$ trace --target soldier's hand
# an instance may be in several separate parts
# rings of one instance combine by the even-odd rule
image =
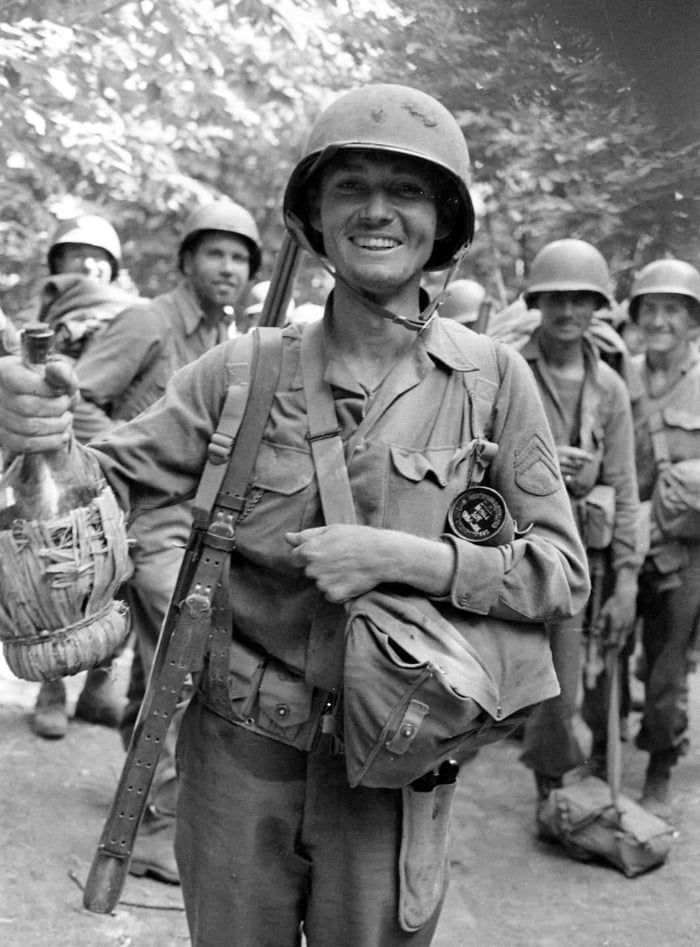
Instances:
[[[72,422],[71,409],[77,387],[75,376],[69,365],[58,359],[48,364],[45,377],[26,367],[18,356],[9,356],[0,359],[0,447],[7,453],[41,452],[55,450],[69,440]]]
[[[615,590],[602,606],[599,618],[599,627],[605,644],[611,647],[622,647],[635,626],[636,614],[637,584],[631,583],[619,583]]]
[[[291,561],[303,570],[306,576],[314,581],[319,589],[330,602],[344,602],[356,597],[373,588],[383,580],[382,569],[382,542],[389,533],[364,526],[337,524],[284,535],[287,541],[292,546]]]

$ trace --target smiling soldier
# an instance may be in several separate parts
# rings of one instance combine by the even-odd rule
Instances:
[[[194,947],[299,947],[302,930],[310,947],[424,947],[433,938],[447,883],[449,816],[455,778],[396,788],[349,784],[344,756],[327,715],[327,682],[339,668],[313,661],[313,615],[321,603],[336,607],[339,619],[323,636],[343,640],[343,605],[379,587],[399,584],[444,612],[512,620],[512,666],[529,668],[481,712],[480,722],[499,714],[499,700],[515,711],[557,693],[547,640],[538,622],[579,612],[589,591],[585,560],[534,381],[522,357],[449,320],[440,319],[420,286],[422,271],[448,269],[470,243],[474,226],[467,145],[456,119],[431,96],[403,85],[376,85],[345,93],[319,117],[283,198],[286,225],[298,242],[333,270],[334,282],[321,322],[281,329],[281,373],[235,538],[226,598],[231,620],[220,631],[225,646],[212,651],[180,730],[176,854]],[[75,456],[100,467],[126,508],[177,502],[195,490],[225,396],[247,350],[244,336],[219,346],[176,375],[158,405],[88,449],[74,444]],[[16,358],[0,359],[0,440],[12,450],[47,449],[67,438],[69,400],[37,387]],[[530,527],[502,546],[479,545],[448,531],[449,508],[469,485],[481,410],[486,402],[494,453],[488,480],[517,521]],[[331,406],[341,455],[330,475],[346,473],[356,514],[355,524],[326,523],[308,435],[315,391]],[[487,669],[500,682],[501,667]]]

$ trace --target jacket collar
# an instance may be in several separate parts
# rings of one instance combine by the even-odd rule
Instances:
[[[593,381],[597,380],[599,373],[600,357],[598,349],[589,336],[585,334],[582,339],[583,350],[586,373]],[[541,332],[538,326],[533,332],[525,344],[520,350],[523,357],[530,363],[539,363],[548,364],[541,346]]]

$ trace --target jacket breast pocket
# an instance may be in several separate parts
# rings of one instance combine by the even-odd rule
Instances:
[[[469,473],[469,461],[473,452],[473,445],[415,449],[390,444],[387,471],[385,514],[385,528],[404,529],[414,534],[435,538],[445,531],[448,506],[468,485]]]
[[[317,503],[312,502],[316,493],[310,489],[315,477],[310,453],[291,447],[263,441],[257,456],[250,497],[249,508],[255,510],[255,527],[257,540],[265,546],[270,540],[277,545],[277,553],[286,531],[296,532],[311,524],[317,510]],[[244,518],[248,516],[250,510],[246,510]]]

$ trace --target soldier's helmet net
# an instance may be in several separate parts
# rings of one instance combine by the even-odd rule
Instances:
[[[178,267],[182,272],[184,255],[194,248],[199,238],[206,232],[222,232],[241,238],[248,247],[250,255],[249,280],[254,278],[261,264],[261,244],[258,228],[250,212],[242,206],[228,199],[219,199],[205,204],[195,209],[185,221],[178,256]]]
[[[414,88],[395,84],[375,84],[345,93],[324,111],[314,125],[308,138],[303,156],[292,172],[285,193],[283,205],[286,227],[300,243],[299,229],[315,252],[324,255],[322,235],[310,224],[310,189],[318,184],[320,171],[341,151],[362,150],[410,157],[424,162],[440,184],[437,197],[438,212],[442,220],[449,222],[449,232],[435,240],[432,253],[425,266],[426,271],[447,268],[456,253],[471,242],[474,232],[474,211],[470,193],[470,162],[468,148],[459,124],[449,111],[430,95]]]
[[[636,321],[642,296],[651,293],[680,295],[686,298],[690,314],[696,323],[700,323],[700,272],[688,262],[675,259],[662,259],[648,264],[636,274],[631,288],[628,309],[630,320]]]
[[[528,308],[536,308],[538,294],[545,292],[592,292],[596,297],[599,308],[612,306],[611,280],[607,264],[601,253],[586,241],[571,238],[554,241],[544,246],[535,256],[532,263],[528,280],[523,296]]]
[[[95,214],[83,214],[62,221],[58,226],[49,247],[47,260],[49,271],[52,275],[56,274],[57,259],[62,247],[68,244],[77,244],[96,247],[106,252],[110,258],[111,272],[111,280],[117,279],[121,259],[121,244],[117,233],[113,226],[104,218]]]

